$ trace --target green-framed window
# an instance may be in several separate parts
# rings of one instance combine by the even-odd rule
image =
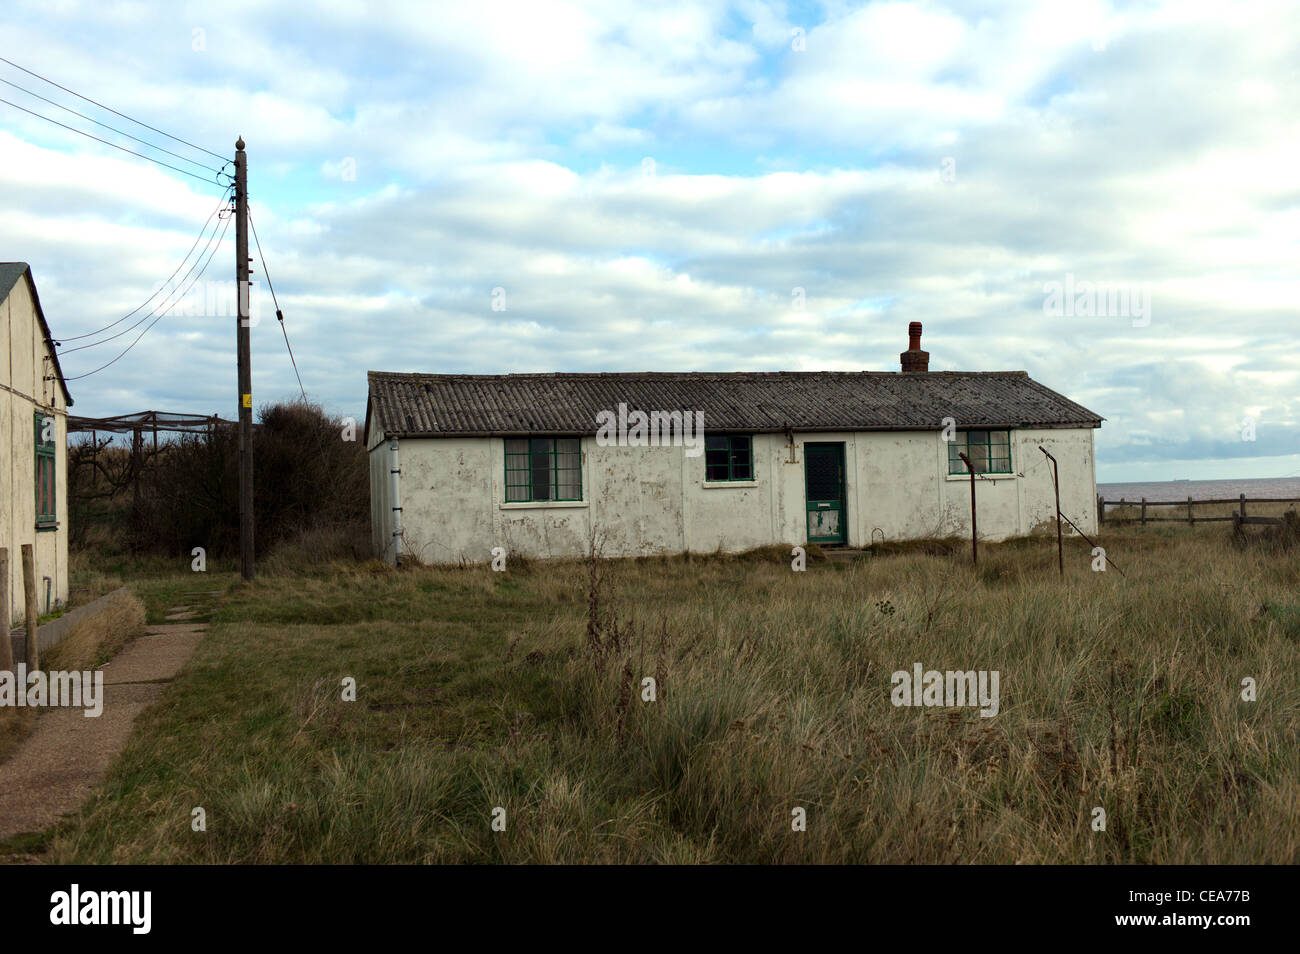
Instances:
[[[953,475],[963,475],[969,472],[959,455],[965,452],[977,474],[1012,474],[1010,430],[972,430],[958,432],[953,440],[948,442],[948,474]]]
[[[505,440],[505,460],[506,502],[582,501],[582,484],[580,438],[570,438],[521,438]]]
[[[706,469],[706,480],[710,482],[721,481],[746,481],[753,480],[752,437],[748,435],[706,434],[705,445]]]
[[[39,531],[57,529],[56,444],[55,440],[56,422],[52,415],[38,412],[34,415],[35,478],[36,526]]]

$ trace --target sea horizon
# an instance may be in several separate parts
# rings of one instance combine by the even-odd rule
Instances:
[[[1271,478],[1183,479],[1159,481],[1097,482],[1097,492],[1108,501],[1123,499],[1131,500],[1166,501],[1186,500],[1189,496],[1198,499],[1228,499],[1237,498],[1244,494],[1248,498],[1300,498],[1300,476]]]

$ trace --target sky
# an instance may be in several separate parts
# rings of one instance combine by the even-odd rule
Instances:
[[[367,370],[473,373],[552,371],[897,370],[911,321],[922,321],[931,370],[1019,370],[1106,418],[1096,437],[1098,481],[1300,475],[1300,364],[1294,318],[1300,294],[1300,6],[1284,2],[744,2],[170,3],[10,0],[0,30],[0,56],[157,129],[149,131],[0,61],[0,98],[194,173],[185,176],[0,103],[0,260],[30,262],[79,415],[104,416],[148,409],[236,416],[233,238],[214,173],[246,140],[251,211],[308,397],[338,415],[364,417]],[[300,392],[254,248],[257,323],[252,332],[255,405],[295,398]],[[32,92],[178,155],[168,156],[32,96]]]

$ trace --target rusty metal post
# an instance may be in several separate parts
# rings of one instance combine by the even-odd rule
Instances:
[[[1063,563],[1063,547],[1060,503],[1059,502],[1059,470],[1057,460],[1040,444],[1039,449],[1051,462],[1053,466],[1053,481],[1054,485],[1057,526],[1058,550],[1058,566],[1060,577],[1064,576]],[[1145,502],[1142,509],[1145,517]]]
[[[977,565],[978,561],[977,528],[975,474],[974,468],[966,454],[959,452],[959,456],[968,468],[970,479],[971,512],[972,522],[972,548],[973,564]]]

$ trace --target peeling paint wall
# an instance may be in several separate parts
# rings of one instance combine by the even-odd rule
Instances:
[[[0,461],[0,546],[9,549],[10,576],[3,584],[9,587],[10,619],[1,623],[17,624],[25,617],[25,605],[21,545],[33,543],[40,614],[46,612],[46,589],[43,577],[50,577],[50,607],[68,600],[68,531],[66,457],[67,410],[62,390],[56,380],[44,380],[52,371],[47,360],[49,353],[26,279],[19,280],[0,303],[0,421],[0,445],[7,453]],[[36,531],[35,414],[50,414],[55,420],[55,469],[57,529]]]
[[[489,561],[493,546],[531,557],[575,556],[586,552],[593,524],[603,539],[605,556],[630,556],[680,552],[740,551],[768,544],[798,545],[807,541],[803,445],[810,442],[843,442],[845,450],[845,516],[849,546],[869,546],[873,531],[888,540],[970,533],[969,480],[947,475],[947,446],[937,431],[892,432],[795,433],[793,450],[784,435],[760,434],[753,436],[754,480],[722,484],[705,482],[705,456],[688,457],[681,447],[600,447],[593,438],[582,438],[583,501],[574,503],[504,504],[504,441],[500,438],[405,439],[400,442],[402,514],[406,549],[427,562]],[[1062,510],[1087,533],[1097,529],[1092,429],[1025,429],[1011,432],[1014,476],[976,481],[980,537],[998,539],[1027,533],[1054,515],[1051,472],[1037,445],[1044,445],[1060,459]],[[387,445],[374,433],[367,442],[371,449],[372,515],[377,554],[391,562],[391,505],[387,498]]]

